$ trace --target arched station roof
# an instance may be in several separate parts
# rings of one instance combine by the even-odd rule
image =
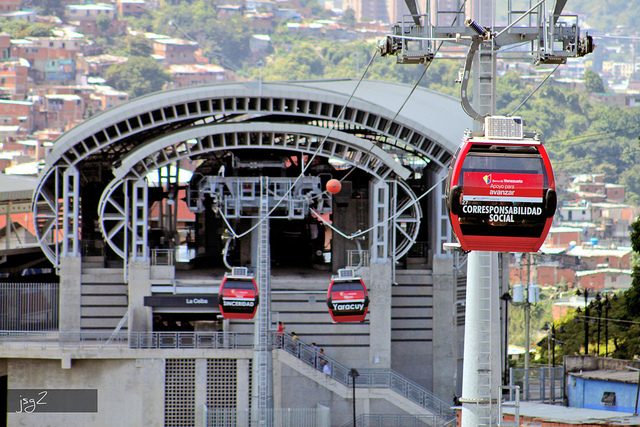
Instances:
[[[188,126],[193,126],[205,119],[216,122],[238,121],[240,116],[251,114],[265,116],[297,116],[301,121],[320,120],[334,122],[358,83],[353,80],[334,80],[330,81],[255,83],[238,83],[197,87],[161,92],[139,98],[89,119],[61,136],[46,159],[47,166],[40,176],[46,176],[48,168],[58,165],[74,165],[98,155],[116,162],[122,154],[162,134]],[[365,133],[379,133],[383,138],[382,142],[422,156],[441,167],[447,164],[458,145],[465,129],[469,127],[470,119],[462,112],[458,99],[419,87],[410,97],[405,106],[399,111],[413,88],[405,84],[371,81],[363,81],[357,89],[339,123],[355,132],[359,130]]]
[[[418,157],[428,164],[431,172],[436,173],[446,168],[465,131],[471,124],[470,118],[464,114],[458,99],[429,90],[392,82],[344,80],[287,82],[248,82],[194,87],[160,92],[141,97],[88,119],[60,137],[47,157],[33,199],[34,220],[41,245],[51,259],[52,253],[48,247],[57,221],[70,221],[74,215],[69,209],[60,219],[61,197],[71,185],[83,185],[87,182],[108,182],[153,169],[154,163],[167,163],[157,158],[170,156],[189,157],[192,147],[199,146],[198,156],[221,149],[236,150],[247,148],[262,150],[275,149],[313,153],[323,140],[326,145],[317,155],[345,161],[380,178],[392,174],[404,181],[411,171],[401,164],[403,158]]]

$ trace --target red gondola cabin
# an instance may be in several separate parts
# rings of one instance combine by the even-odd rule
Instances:
[[[344,269],[339,271],[339,277],[333,277],[328,290],[327,297],[327,304],[332,318],[334,322],[360,322],[364,321],[368,310],[369,300],[368,293],[365,285],[360,277],[355,276],[351,270]]]
[[[252,319],[256,313],[259,302],[259,298],[257,286],[253,277],[249,275],[246,268],[233,268],[232,274],[227,273],[224,278],[220,287],[218,302],[223,318],[228,319]]]
[[[447,181],[447,206],[453,229],[463,250],[518,252],[536,252],[545,240],[552,222],[557,203],[554,176],[549,158],[539,139],[533,137],[503,138],[495,137],[467,137],[452,160]],[[501,118],[517,122],[518,118]]]

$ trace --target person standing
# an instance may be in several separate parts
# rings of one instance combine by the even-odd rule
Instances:
[[[298,344],[298,338],[295,332],[292,332],[291,335],[291,342],[292,350],[293,354],[297,357],[299,357]]]
[[[312,354],[311,355],[311,359],[310,361],[313,367],[315,368],[317,367],[318,359],[318,348],[315,342],[314,341],[311,345]]]
[[[286,328],[281,320],[278,322],[277,337],[277,345],[278,349],[283,347],[284,337],[284,331]]]
[[[317,368],[322,371],[324,371],[324,367],[327,363],[327,361],[325,357],[325,353],[323,348],[322,347],[319,351],[318,358]]]

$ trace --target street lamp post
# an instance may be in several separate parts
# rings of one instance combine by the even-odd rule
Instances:
[[[353,389],[353,427],[356,427],[356,379],[359,375],[358,371],[354,368],[350,368],[349,375],[352,379]]]
[[[605,302],[604,306],[605,312],[605,357],[608,357],[609,353],[608,352],[608,345],[609,339],[608,330],[609,310],[611,307],[611,303],[609,299],[609,294],[605,292]],[[613,292],[611,299],[611,300],[615,301],[618,299],[617,295]]]
[[[549,404],[552,404],[552,392],[553,388],[552,373],[552,356],[551,358],[552,351],[552,347],[556,347],[551,342],[553,338],[554,331],[554,327],[552,324],[551,328],[546,322],[542,329],[547,331],[547,347],[548,371],[549,395],[548,400],[549,398]]]
[[[589,342],[589,328],[588,324],[589,320],[589,315],[588,300],[589,290],[585,288],[582,293],[578,288],[577,296],[584,295],[585,306],[584,329],[585,333],[584,340],[585,355],[589,354],[588,346]]]
[[[597,328],[597,356],[601,355],[600,354],[600,340],[601,320],[602,308],[603,306],[600,293],[598,292],[595,297],[595,309],[598,315]]]

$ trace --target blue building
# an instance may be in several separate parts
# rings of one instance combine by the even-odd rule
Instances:
[[[605,410],[620,412],[634,413],[636,409],[636,396],[638,388],[638,369],[640,365],[637,361],[633,361],[605,358],[599,358],[592,356],[569,356],[565,358],[566,378],[566,396],[570,407]]]

